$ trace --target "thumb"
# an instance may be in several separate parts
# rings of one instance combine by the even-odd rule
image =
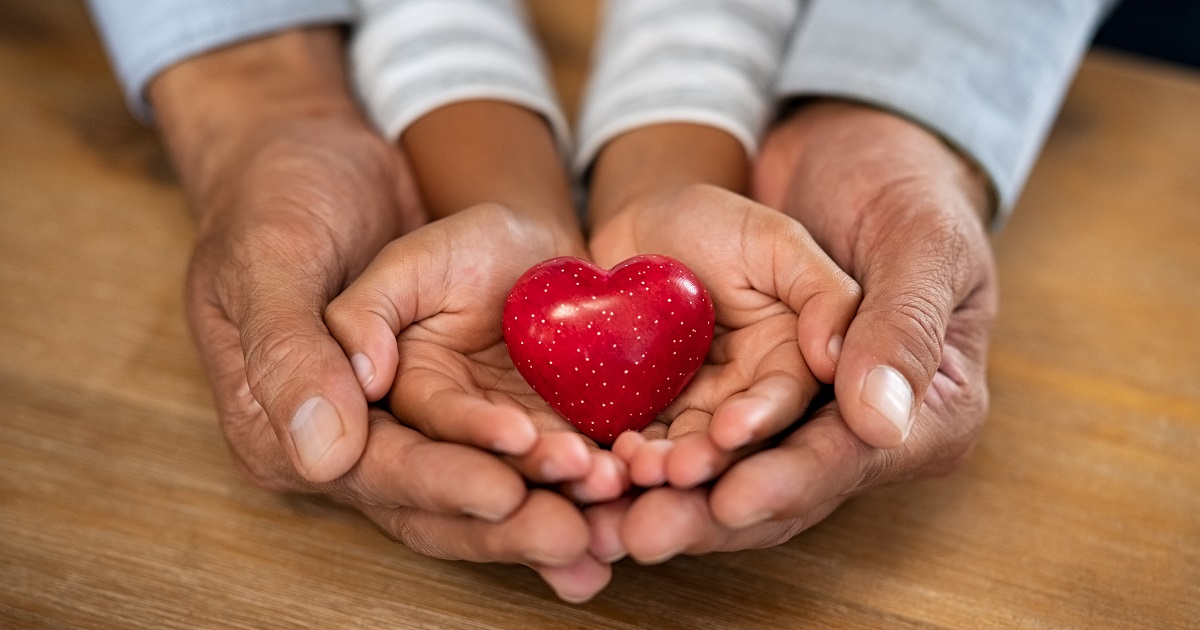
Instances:
[[[252,273],[232,284],[238,294],[228,297],[230,318],[239,330],[249,388],[267,415],[279,441],[300,475],[312,482],[326,482],[338,478],[352,468],[364,451],[368,429],[367,405],[351,363],[326,328],[322,318],[323,307],[339,282],[331,276],[329,269],[318,261],[297,265],[294,258],[258,259]]]
[[[893,448],[906,441],[926,392],[941,363],[948,322],[953,311],[979,279],[979,265],[975,264],[973,241],[983,237],[969,233],[953,222],[919,222],[914,216],[902,224],[886,226],[874,233],[886,235],[869,246],[856,247],[866,258],[856,262],[864,293],[863,302],[845,337],[834,388],[846,422],[859,438],[877,448]]]
[[[825,383],[834,383],[836,372],[840,372],[839,355],[843,341],[862,299],[862,289],[820,247],[799,222],[781,213],[768,211],[753,215],[755,220],[747,219],[744,224],[751,233],[750,242],[767,243],[767,247],[750,248],[742,254],[748,259],[746,268],[752,284],[765,288],[797,314],[797,338],[805,363],[816,378]]]

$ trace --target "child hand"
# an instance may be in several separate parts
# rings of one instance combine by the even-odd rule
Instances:
[[[821,383],[833,383],[840,344],[861,299],[861,290],[821,250],[797,221],[741,196],[713,186],[690,186],[676,193],[628,204],[593,235],[589,248],[598,263],[606,267],[639,253],[662,253],[680,260],[699,276],[712,295],[716,310],[717,330],[708,359],[681,396],[640,434],[628,433],[618,438],[613,451],[629,464],[631,481],[647,487],[665,482],[686,489],[714,478],[732,463],[797,421],[817,394]]]
[[[534,483],[566,483],[565,492],[584,502],[613,499],[626,489],[624,464],[609,452],[599,450],[557,414],[528,385],[513,366],[502,338],[502,307],[509,290],[525,269],[549,257],[581,254],[538,223],[495,204],[481,204],[430,224],[389,244],[354,283],[326,309],[326,323],[351,360],[369,401],[388,395],[392,411],[402,421],[434,439],[467,444],[509,456],[509,461]]]

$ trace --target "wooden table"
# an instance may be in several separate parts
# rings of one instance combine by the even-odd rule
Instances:
[[[153,133],[129,119],[83,9],[75,1],[0,1],[0,486],[0,627],[278,628],[289,627],[555,628],[908,627],[1196,627],[1200,622],[1200,242],[1200,74],[1110,54],[1089,56],[1014,218],[996,240],[1004,297],[991,360],[992,413],[973,460],[955,476],[878,491],[847,505],[824,523],[777,549],[674,560],[654,568],[620,562],[611,588],[586,606],[563,605],[526,568],[432,561],[384,539],[363,517],[325,502],[271,494],[250,486],[236,473],[217,427],[211,398],[185,327],[179,295],[193,231],[189,212]],[[565,91],[577,91],[591,20],[564,15],[547,27]],[[543,3],[540,18],[566,5]]]

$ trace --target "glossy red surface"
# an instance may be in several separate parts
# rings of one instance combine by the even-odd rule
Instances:
[[[677,396],[701,365],[712,341],[715,320],[712,302],[699,279],[682,264],[666,256],[644,255],[631,258],[606,271],[582,259],[567,257],[551,259],[533,267],[517,281],[506,302],[504,313],[504,337],[514,364],[531,386],[558,412],[587,435],[604,444],[611,444],[622,431],[642,429]]]

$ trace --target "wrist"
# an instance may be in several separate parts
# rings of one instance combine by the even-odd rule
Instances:
[[[164,71],[148,85],[148,99],[154,108],[163,137],[187,190],[201,197],[221,178],[220,173],[291,124],[324,121],[364,128],[368,127],[346,83],[342,37],[334,26],[289,31],[236,44],[188,59]]]
[[[550,126],[542,116],[521,106],[501,101],[476,100],[452,103],[426,114],[406,129],[400,140],[404,151],[409,157],[427,208],[433,217],[444,217],[481,204],[496,203],[543,227],[571,249],[582,251],[582,231],[573,205],[568,178]]]
[[[898,179],[909,177],[921,181],[937,182],[959,193],[964,204],[955,206],[966,208],[985,226],[990,224],[998,206],[998,197],[990,179],[983,168],[968,154],[932,129],[899,113],[852,101],[833,98],[815,98],[798,102],[787,111],[784,124],[793,125],[799,134],[791,141],[800,146],[808,146],[813,138],[825,133],[832,139],[847,129],[873,134],[877,154],[890,154],[901,150],[887,158]]]
[[[593,234],[604,230],[606,225],[623,212],[640,205],[658,203],[696,185],[711,185],[735,192],[743,192],[747,184],[749,166],[745,150],[737,139],[722,130],[702,125],[678,123],[654,125],[636,129],[616,137],[605,146],[598,156],[593,169],[588,210],[588,223]]]

